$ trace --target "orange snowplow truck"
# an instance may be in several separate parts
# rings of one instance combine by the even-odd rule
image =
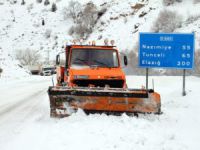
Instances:
[[[50,100],[50,117],[63,117],[68,116],[79,108],[87,112],[121,113],[125,112],[130,113],[160,113],[161,109],[160,95],[151,89],[127,89],[125,75],[122,69],[118,50],[113,46],[106,46],[84,45],[70,45],[66,47],[64,54],[64,60],[61,60],[61,54],[58,54],[56,58],[57,70],[57,82],[56,86],[50,86],[48,92]],[[124,64],[127,65],[127,57],[123,56]]]

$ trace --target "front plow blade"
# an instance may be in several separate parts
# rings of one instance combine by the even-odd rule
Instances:
[[[160,113],[161,110],[160,95],[152,90],[132,89],[111,88],[107,89],[103,88],[79,88],[59,87],[49,87],[48,93],[50,100],[50,111],[51,117],[63,117],[68,116],[79,108],[80,108],[86,111],[99,112],[119,112],[124,113],[122,112],[135,113]]]

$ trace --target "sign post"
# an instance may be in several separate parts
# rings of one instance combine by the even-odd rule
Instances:
[[[193,69],[194,59],[194,34],[187,34],[171,33],[173,34],[167,33],[140,33],[139,56],[139,66],[143,68],[147,68],[147,72],[149,67],[150,68],[166,68],[179,69],[183,69],[183,91],[182,95],[184,96],[186,95],[185,88],[185,79],[186,69]],[[148,84],[147,82],[146,85],[147,89],[148,88]],[[148,82],[148,76],[147,78],[146,81]],[[146,73],[147,77],[148,73]]]
[[[148,90],[148,68],[146,68],[146,90]]]
[[[185,85],[185,78],[186,70],[184,68],[183,73],[183,87],[182,96],[186,96]]]

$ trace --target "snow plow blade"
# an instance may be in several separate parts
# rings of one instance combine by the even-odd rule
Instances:
[[[161,111],[160,95],[153,90],[133,89],[111,88],[107,89],[103,88],[73,88],[65,87],[59,86],[61,87],[49,87],[48,93],[50,100],[50,117],[58,117],[60,118],[68,116],[79,108],[83,109],[84,111],[101,112],[113,112],[113,113],[117,112],[124,113],[122,112],[133,113],[160,113]]]

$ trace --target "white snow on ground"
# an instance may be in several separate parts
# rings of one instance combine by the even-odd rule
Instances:
[[[200,78],[194,77],[186,77],[186,86],[187,96],[181,97],[182,77],[159,76],[160,77],[150,77],[150,81],[153,78],[155,83],[155,90],[161,94],[163,115],[155,115],[151,114],[147,115],[139,115],[139,117],[132,117],[124,114],[121,116],[108,116],[104,114],[85,115],[81,110],[67,118],[61,119],[55,119],[49,118],[49,105],[47,91],[48,86],[51,85],[51,77],[42,77],[28,78],[23,82],[19,81],[2,83],[4,84],[0,88],[0,144],[1,150],[9,150],[13,149],[18,150],[36,150],[43,149],[54,150],[56,149],[61,150],[65,149],[70,150],[100,150],[105,149],[109,150],[113,149],[122,150],[131,150],[135,149],[146,150],[194,150],[199,149],[200,129],[200,116],[199,118],[200,98],[199,90],[200,84]],[[145,77],[141,76],[128,76],[127,78],[129,87],[138,88],[145,84]]]

